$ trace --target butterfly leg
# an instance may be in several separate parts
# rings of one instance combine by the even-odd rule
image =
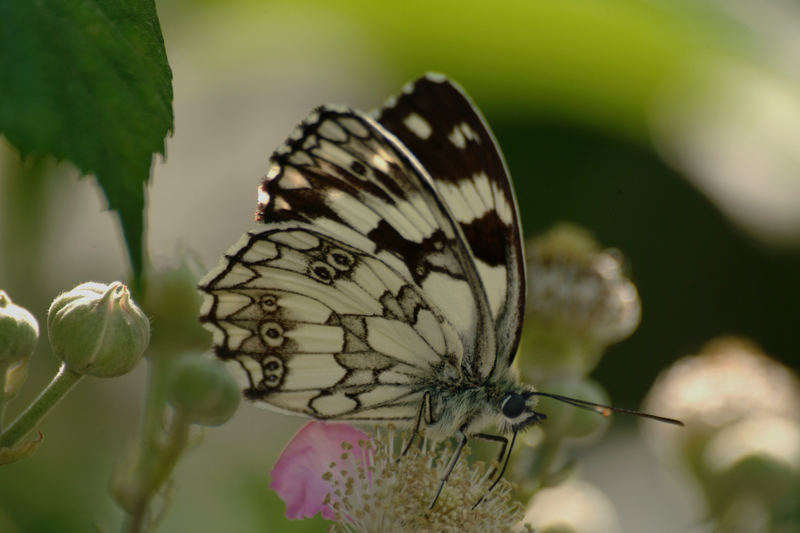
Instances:
[[[502,442],[502,447],[497,461],[498,465],[502,462],[502,468],[487,491],[487,494],[492,491],[504,474],[508,465],[511,453],[517,437],[517,433],[516,430],[513,434],[511,442],[506,454],[506,448],[508,444],[508,439],[502,436],[491,435],[487,434],[477,434],[474,436],[486,440]],[[485,494],[474,504],[473,509],[477,507],[485,498]],[[490,480],[496,471],[496,466],[489,475]],[[505,460],[502,459],[505,454]]]
[[[408,442],[402,451],[398,460],[406,455],[410,449],[416,437],[420,432],[421,424],[424,416],[427,426],[433,423],[430,399],[430,393],[425,393],[419,408],[411,435]]]
[[[463,432],[459,432],[461,439],[454,453],[452,458],[447,467],[445,472],[440,481],[440,483],[434,498],[429,506],[429,510],[433,508],[441,493],[446,482],[449,478],[461,454],[463,449],[467,442],[467,437]]]
[[[509,441],[506,437],[499,435],[494,435],[482,433],[479,433],[472,436],[474,437],[493,442],[501,442],[501,448],[496,461],[496,466],[493,467],[488,477],[490,479],[494,477],[497,472],[498,467],[502,464]]]

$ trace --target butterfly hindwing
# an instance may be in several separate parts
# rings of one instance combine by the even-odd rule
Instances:
[[[470,376],[485,377],[491,373],[495,360],[495,346],[493,320],[475,261],[458,224],[443,201],[427,172],[397,138],[363,113],[344,107],[323,106],[308,117],[273,156],[271,169],[259,189],[260,199],[257,219],[266,222],[286,220],[305,221],[346,242],[368,242],[367,248],[404,278],[418,287],[456,330],[463,346],[462,370]]]
[[[232,367],[249,399],[264,401],[278,409],[323,419],[374,420],[411,420],[416,414],[423,395],[423,384],[458,376],[463,351],[456,331],[413,283],[408,281],[370,251],[344,243],[315,226],[300,222],[270,223],[266,229],[248,232],[228,251],[218,267],[202,280],[200,287],[206,294],[200,320],[213,332],[217,355]]]
[[[504,160],[490,129],[477,108],[457,85],[441,75],[429,74],[409,84],[401,94],[391,99],[376,114],[376,119],[402,142],[432,177],[438,192],[461,228],[477,265],[493,315],[498,346],[497,353],[501,360],[500,371],[511,364],[518,343],[524,305],[525,277],[520,225],[514,192]]]

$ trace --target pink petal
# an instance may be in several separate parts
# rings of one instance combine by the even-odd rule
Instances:
[[[289,441],[271,472],[272,482],[270,486],[287,503],[287,517],[291,519],[301,519],[314,516],[320,511],[325,518],[331,519],[334,515],[333,508],[322,503],[331,489],[331,483],[321,477],[330,470],[330,464],[340,460],[343,442],[348,442],[358,449],[358,442],[369,440],[368,435],[346,424],[334,424],[317,421],[310,421]]]

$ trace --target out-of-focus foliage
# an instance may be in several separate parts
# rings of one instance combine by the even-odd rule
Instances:
[[[743,2],[663,2],[616,0],[608,2],[530,2],[519,0],[498,4],[477,2],[432,4],[421,1],[392,4],[348,3],[341,9],[363,24],[409,79],[417,75],[420,68],[441,70],[456,78],[476,96],[489,100],[488,110],[555,117],[581,123],[654,144],[662,155],[683,172],[732,219],[760,238],[781,242],[800,243],[800,89],[796,35],[800,22],[800,10],[790,3],[774,1],[758,8]]]
[[[143,264],[143,216],[145,184],[149,181],[151,162],[155,153],[164,153],[164,137],[173,128],[171,71],[168,64],[153,0],[84,2],[55,0],[36,2],[2,2],[0,9],[0,131],[25,156],[51,155],[74,163],[82,173],[95,175],[106,196],[110,208],[119,213],[135,275],[140,276]]]

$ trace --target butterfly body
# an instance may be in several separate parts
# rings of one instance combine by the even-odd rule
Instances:
[[[495,428],[501,434],[509,434],[520,429],[529,423],[537,421],[541,415],[534,411],[535,400],[526,401],[524,412],[516,416],[508,416],[503,413],[503,401],[516,395],[526,399],[534,390],[531,386],[519,383],[514,379],[510,378],[497,383],[464,383],[448,387],[437,383],[427,391],[431,394],[431,423],[425,425],[426,435],[434,437],[448,437],[461,434],[470,436],[482,433],[490,428]]]

